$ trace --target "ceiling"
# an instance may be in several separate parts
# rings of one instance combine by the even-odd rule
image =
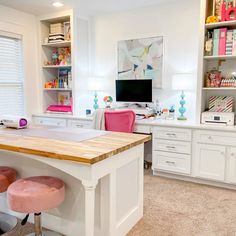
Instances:
[[[35,1],[29,0],[0,0],[0,4],[6,6],[22,11],[36,15],[40,15],[50,13],[57,11],[66,10],[72,8],[78,8],[82,15],[87,16],[92,16],[102,14],[110,13],[119,11],[123,11],[135,8],[137,8],[169,2],[175,0],[61,0],[62,3],[64,3],[64,6],[60,8],[56,8],[51,5],[54,0],[33,0]]]

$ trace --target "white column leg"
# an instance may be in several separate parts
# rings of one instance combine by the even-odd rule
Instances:
[[[83,236],[94,236],[94,228],[95,207],[95,191],[98,181],[82,181],[85,191],[85,235]]]

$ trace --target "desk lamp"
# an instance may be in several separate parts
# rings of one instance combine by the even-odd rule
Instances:
[[[94,110],[97,110],[99,108],[98,101],[98,96],[97,92],[102,90],[103,88],[103,86],[102,77],[90,77],[88,83],[88,89],[89,91],[93,91],[94,93],[94,102],[93,106]]]
[[[172,76],[172,89],[175,90],[182,91],[180,96],[181,98],[179,103],[180,105],[179,111],[180,115],[177,119],[180,120],[187,120],[187,119],[184,114],[185,114],[186,110],[185,105],[186,103],[184,91],[189,90],[193,90],[193,76],[192,74],[184,73],[180,73]]]

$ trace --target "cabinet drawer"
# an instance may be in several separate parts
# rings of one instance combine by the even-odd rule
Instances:
[[[179,153],[191,154],[191,144],[190,142],[178,141],[173,140],[155,139],[154,137],[153,142],[153,150],[156,151],[163,151]]]
[[[191,141],[191,130],[189,129],[176,128],[166,127],[156,127],[158,128],[154,128],[153,132],[154,138],[158,138],[172,140],[190,141]]]
[[[233,133],[218,132],[210,131],[196,131],[196,140],[198,143],[202,143],[205,144],[205,143],[209,144],[213,144],[228,145],[236,146],[236,135]]]
[[[68,127],[79,128],[91,129],[92,127],[92,121],[80,120],[68,120]]]
[[[153,153],[153,169],[156,170],[161,170],[168,171],[185,174],[190,174],[191,162],[191,157],[190,155],[182,154],[177,154],[164,152],[156,151],[154,152]]]
[[[134,132],[138,133],[149,134],[151,133],[151,129],[150,126],[142,125],[137,124],[136,126],[135,124],[134,131]]]
[[[50,126],[53,126],[66,127],[66,120],[62,119],[52,118],[36,117],[35,116],[33,120],[35,124]]]

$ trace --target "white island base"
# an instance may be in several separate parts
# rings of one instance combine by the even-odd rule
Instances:
[[[143,167],[144,143],[99,162],[91,165],[77,162],[60,160],[25,154],[0,150],[0,165],[7,165],[16,169],[18,173],[18,178],[40,175],[47,175],[61,178],[66,183],[66,195],[64,203],[58,208],[43,214],[42,220],[43,227],[56,231],[68,236],[121,236],[126,235],[129,231],[143,216]],[[26,215],[10,211],[6,205],[6,194],[2,194],[0,198],[0,211],[22,218]],[[32,214],[28,221],[33,222]]]

